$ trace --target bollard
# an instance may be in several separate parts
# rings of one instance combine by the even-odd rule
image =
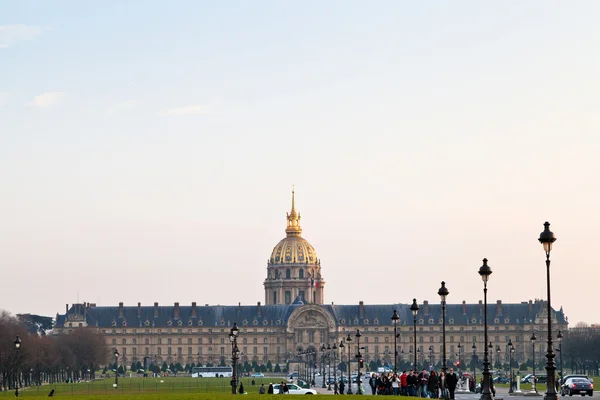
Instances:
[[[521,393],[520,384],[521,379],[519,375],[517,375],[516,380],[517,387],[515,393]]]

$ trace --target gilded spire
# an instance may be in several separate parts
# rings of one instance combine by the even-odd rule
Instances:
[[[302,231],[300,224],[300,215],[296,212],[295,207],[295,192],[293,186],[292,191],[292,205],[290,213],[287,214],[287,223],[286,232],[287,236],[300,236]]]

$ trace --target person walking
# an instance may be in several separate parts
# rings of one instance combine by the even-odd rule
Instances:
[[[439,375],[439,387],[441,391],[441,398],[444,399],[448,399],[447,382],[445,373],[442,370]]]
[[[369,380],[369,385],[371,388],[373,396],[374,395],[376,395],[376,376],[375,374],[371,374],[371,376]]]
[[[432,398],[438,398],[439,396],[439,377],[436,372],[435,370],[432,370],[429,377],[428,382],[428,387],[429,397]]]
[[[342,395],[344,394],[345,385],[343,380],[344,379],[340,380],[339,387],[339,394]]]
[[[450,400],[454,400],[455,398],[455,392],[458,381],[458,377],[454,371],[453,372],[453,368],[450,368],[448,374],[446,375],[446,379],[449,395]]]

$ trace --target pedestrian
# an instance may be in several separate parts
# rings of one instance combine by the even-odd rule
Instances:
[[[251,384],[253,386],[255,386],[256,382],[255,383],[255,379],[252,379]]]
[[[264,386],[264,382],[259,388],[259,394],[265,394],[266,390]]]
[[[376,394],[376,376],[375,374],[371,374],[371,376],[369,380],[369,384],[371,388],[373,396],[374,395]]]
[[[428,382],[428,387],[429,397],[432,398],[438,398],[439,396],[438,392],[439,390],[439,378],[435,370],[432,370],[429,377]]]
[[[345,385],[343,379],[340,381],[339,388],[339,394],[342,395],[344,394]]]
[[[269,383],[269,386],[267,390],[267,394],[273,394],[274,388],[273,389],[273,384],[271,383]]]
[[[446,376],[444,372],[445,371],[441,371],[439,375],[439,387],[441,391],[441,398],[444,399],[448,399],[447,382]]]
[[[455,398],[455,392],[458,381],[458,378],[456,374],[453,370],[453,368],[450,368],[448,373],[446,376],[446,380],[448,388],[449,396],[450,400],[454,400]]]
[[[244,388],[243,383],[240,383],[238,390],[239,395],[240,394],[244,394],[245,392],[244,393]]]

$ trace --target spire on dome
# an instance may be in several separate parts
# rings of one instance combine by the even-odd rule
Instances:
[[[295,207],[295,196],[294,185],[292,191],[292,205],[290,213],[286,213],[287,219],[287,223],[286,232],[287,236],[300,236],[302,231],[300,224],[300,214],[296,212]]]

